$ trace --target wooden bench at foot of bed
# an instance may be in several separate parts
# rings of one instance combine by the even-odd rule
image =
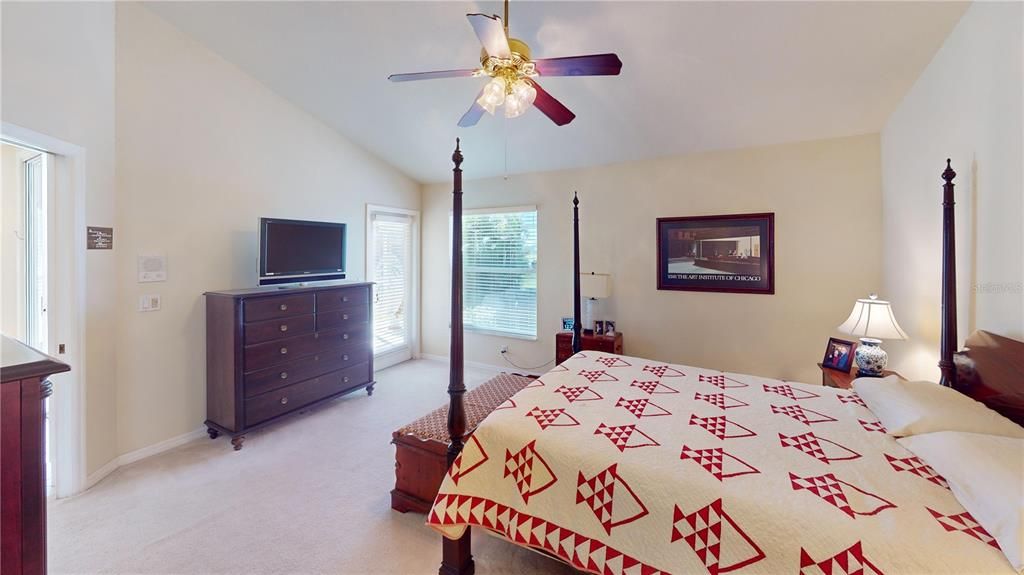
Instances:
[[[396,447],[396,486],[391,492],[391,506],[395,511],[427,513],[432,505],[447,469],[446,457],[449,440],[447,422],[449,405],[445,405],[394,432],[392,442]],[[467,424],[467,437],[485,417],[516,393],[530,383],[535,377],[502,373],[476,388],[469,391],[464,396]]]

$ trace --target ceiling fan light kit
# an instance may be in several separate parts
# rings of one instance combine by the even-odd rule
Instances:
[[[566,125],[575,118],[575,114],[540,87],[535,78],[544,76],[619,75],[622,63],[614,53],[573,57],[533,60],[529,46],[523,41],[508,36],[508,0],[505,0],[505,21],[496,15],[467,14],[468,19],[482,45],[480,68],[391,75],[388,79],[394,82],[457,77],[491,77],[490,81],[483,87],[472,107],[463,116],[457,125],[469,128],[477,123],[484,111],[492,115],[503,105],[505,118],[516,118],[534,105],[557,125]]]

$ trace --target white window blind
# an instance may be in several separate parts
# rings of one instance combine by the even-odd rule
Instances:
[[[463,213],[463,276],[464,324],[467,329],[530,338],[536,338],[537,292],[537,212],[534,207],[509,210],[474,210]]]
[[[408,310],[411,281],[409,271],[411,267],[411,217],[386,214],[374,214],[372,221],[373,261],[373,277],[375,293],[373,312],[374,353],[378,355],[409,346]]]

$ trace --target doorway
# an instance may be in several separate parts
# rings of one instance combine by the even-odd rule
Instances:
[[[46,403],[46,479],[50,494],[56,497],[68,497],[86,488],[84,457],[86,436],[84,380],[85,364],[84,312],[85,290],[85,193],[84,148],[4,121],[0,126],[0,246],[0,301],[0,331],[70,365],[72,371],[52,376],[53,392]]]
[[[375,367],[381,369],[410,359],[418,353],[418,316],[416,287],[418,275],[418,229],[419,213],[414,211],[370,205],[367,209],[367,281],[374,282],[373,296],[373,334]]]
[[[47,168],[53,165],[52,157],[48,153],[1,142],[3,181],[0,208],[3,234],[1,267],[3,299],[2,322],[0,329],[4,334],[43,352],[48,352],[48,240],[49,202]],[[52,440],[50,402],[49,397],[45,402],[46,481],[48,492],[52,492],[53,482]]]

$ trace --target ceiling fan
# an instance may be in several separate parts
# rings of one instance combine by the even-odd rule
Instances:
[[[497,15],[467,14],[468,19],[483,47],[480,58],[481,68],[462,69],[390,75],[388,80],[395,82],[458,77],[491,77],[490,81],[481,89],[474,103],[457,124],[461,127],[470,127],[477,123],[485,111],[491,114],[503,104],[505,116],[510,119],[521,115],[533,104],[557,125],[566,125],[575,118],[575,114],[541,87],[535,79],[539,76],[581,76],[618,75],[623,64],[615,53],[532,60],[529,46],[525,42],[508,36],[508,0],[504,1],[504,20]]]

